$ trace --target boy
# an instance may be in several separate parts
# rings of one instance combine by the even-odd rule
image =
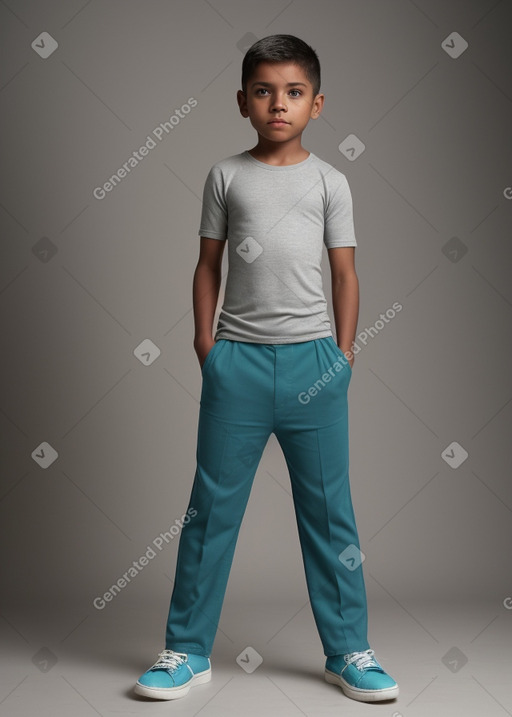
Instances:
[[[397,697],[398,686],[376,660],[367,640],[367,605],[357,532],[349,487],[347,391],[352,372],[352,351],[358,316],[359,287],[354,265],[355,240],[351,196],[345,175],[303,148],[300,140],[309,120],[319,117],[325,99],[320,90],[320,64],[313,48],[292,35],[272,35],[256,42],[245,55],[242,68],[242,89],[236,94],[242,117],[248,117],[258,136],[256,147],[220,161],[211,168],[205,183],[200,230],[201,248],[193,286],[195,333],[194,346],[203,373],[197,448],[197,467],[189,504],[191,518],[182,531],[166,632],[166,647],[155,664],[136,682],[135,693],[164,700],[185,696],[192,686],[211,680],[210,657],[238,534],[256,470],[270,433],[274,433],[283,451],[289,471],[300,542],[312,610],[326,658],[325,680],[341,687],[346,696],[368,703]],[[321,261],[324,242],[330,263],[337,344],[333,338],[322,284]],[[214,339],[212,331],[221,280],[221,259],[227,239],[229,264],[224,301]]]

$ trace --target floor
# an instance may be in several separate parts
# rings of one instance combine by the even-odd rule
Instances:
[[[16,605],[2,610],[1,628],[0,715],[11,717],[81,717],[125,715],[177,715],[185,717],[254,717],[332,716],[435,717],[456,716],[501,717],[512,714],[512,694],[510,690],[510,669],[512,665],[512,600],[505,597],[502,605],[486,601],[410,602],[406,607],[387,602],[370,603],[370,642],[379,660],[401,687],[398,699],[376,704],[362,704],[345,697],[339,688],[323,680],[324,657],[309,606],[287,602],[262,605],[225,603],[212,657],[212,682],[195,687],[184,699],[166,702],[151,701],[133,695],[133,682],[157,659],[162,631],[163,602],[152,607],[124,604],[84,616],[83,606],[65,604],[42,607]]]

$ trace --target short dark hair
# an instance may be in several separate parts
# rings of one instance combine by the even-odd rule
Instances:
[[[255,72],[257,65],[262,62],[293,62],[301,67],[312,86],[314,96],[319,93],[321,80],[320,62],[314,49],[301,39],[289,34],[278,34],[265,37],[254,43],[245,54],[242,65],[242,89],[245,94],[247,90],[247,82]]]

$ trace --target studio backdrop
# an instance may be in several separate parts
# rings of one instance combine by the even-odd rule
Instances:
[[[0,515],[3,615],[23,632],[44,624],[46,610],[74,607],[68,630],[114,617],[117,610],[133,606],[142,621],[148,607],[163,631],[181,533],[194,474],[201,373],[193,348],[192,278],[199,251],[199,227],[203,185],[211,164],[256,145],[256,133],[236,107],[243,54],[256,39],[275,33],[297,34],[319,53],[326,102],[321,117],[307,126],[303,146],[345,174],[352,192],[361,300],[353,376],[349,390],[351,484],[370,604],[383,599],[414,614],[414,600],[491,599],[498,607],[510,592],[512,359],[511,333],[512,125],[510,2],[407,0],[240,2],[233,0],[174,2],[25,2],[0,3],[3,61],[0,71],[1,137],[1,471]],[[251,615],[252,605],[268,601],[285,605],[277,632],[308,602],[287,468],[276,440],[271,437],[258,468],[236,551],[225,600]],[[330,296],[327,255],[324,290]]]

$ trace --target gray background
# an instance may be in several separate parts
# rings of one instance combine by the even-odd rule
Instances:
[[[357,353],[350,390],[352,494],[358,522],[370,610],[370,641],[398,680],[398,659],[433,660],[402,684],[409,716],[461,697],[486,714],[512,714],[512,702],[504,684],[505,662],[501,658],[487,674],[450,674],[446,656],[453,647],[483,669],[500,645],[510,658],[511,426],[511,237],[512,9],[509,0],[407,0],[240,2],[225,0],[178,2],[27,2],[0,2],[3,60],[0,70],[2,260],[0,266],[2,484],[0,498],[3,644],[8,648],[0,686],[0,708],[8,715],[24,714],[35,695],[40,716],[72,708],[75,715],[138,713],[170,707],[112,698],[107,678],[102,692],[76,668],[76,658],[115,671],[120,692],[154,661],[161,647],[178,546],[177,536],[101,611],[92,600],[104,593],[186,509],[194,472],[200,372],[193,349],[192,276],[198,254],[202,186],[212,163],[255,145],[256,133],[235,106],[244,51],[258,37],[283,32],[300,36],[317,50],[322,66],[323,115],[304,132],[303,145],[347,175],[353,196],[361,301],[359,333],[370,327],[397,301],[404,308]],[[321,671],[322,652],[309,607],[286,466],[273,436],[261,461],[240,534],[214,653],[226,668],[226,686],[216,698],[204,690],[191,714],[238,714],[236,683],[246,696],[251,689],[235,658],[250,644],[265,660],[253,680],[281,649],[279,660],[311,652]],[[198,103],[102,201],[92,195],[162,123],[192,97]],[[278,714],[330,714],[281,686],[260,703],[267,712],[283,699]],[[45,60],[30,45],[44,31],[58,41],[58,48]],[[351,133],[367,146],[352,162],[337,147]],[[457,59],[443,49],[444,40],[455,30],[469,45]],[[148,366],[133,353],[148,338],[162,353]],[[469,456],[453,469],[442,456],[455,440]],[[33,455],[46,441],[59,457],[44,469]],[[364,714],[367,707],[344,700],[345,713]]]

